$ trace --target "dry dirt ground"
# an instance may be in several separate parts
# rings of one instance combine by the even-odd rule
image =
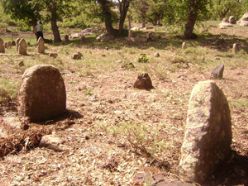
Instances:
[[[217,64],[225,63],[224,80],[215,80],[227,97],[231,109],[233,129],[233,157],[227,162],[211,177],[206,185],[248,185],[248,173],[248,77],[247,28],[234,27],[223,31],[216,28],[211,28],[211,34],[204,35],[196,41],[187,41],[187,48],[183,50],[180,47],[182,42],[180,38],[161,33],[162,39],[146,43],[129,43],[123,40],[100,43],[90,37],[81,42],[77,41],[66,44],[57,45],[47,44],[47,54],[43,55],[37,54],[34,40],[29,38],[28,56],[18,56],[15,47],[6,50],[6,54],[0,54],[0,88],[4,89],[6,99],[2,99],[0,114],[0,125],[18,125],[16,94],[21,82],[21,77],[25,69],[35,64],[45,63],[54,65],[60,69],[65,81],[67,92],[67,106],[70,111],[65,117],[55,121],[48,121],[46,125],[30,124],[30,129],[23,131],[19,129],[8,132],[15,134],[7,138],[13,140],[32,130],[45,130],[45,133],[52,133],[61,139],[56,146],[42,146],[29,150],[25,148],[18,152],[16,148],[0,160],[0,185],[132,185],[137,179],[137,173],[140,179],[145,179],[146,185],[152,185],[152,176],[157,176],[156,180],[179,181],[178,166],[180,155],[180,148],[182,143],[187,112],[187,106],[189,97],[194,84],[199,81],[209,79],[211,71]],[[148,72],[151,77],[155,89],[149,91],[137,90],[133,88],[133,84],[140,72]],[[241,44],[242,50],[236,55],[232,54],[231,48],[234,41]],[[148,63],[137,63],[140,54],[146,54],[149,61]],[[71,60],[72,54],[79,51],[83,54],[82,60]],[[57,52],[59,56],[55,59],[48,56],[50,52]],[[154,57],[155,52],[160,52],[160,57]],[[232,34],[243,32],[242,37]],[[0,146],[3,147],[4,140],[0,139]],[[134,68],[129,64],[133,62]],[[24,66],[19,64],[23,62]]]

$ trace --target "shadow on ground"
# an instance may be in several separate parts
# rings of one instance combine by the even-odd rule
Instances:
[[[223,34],[215,35],[208,33],[209,34],[199,35],[196,40],[184,40],[181,36],[173,35],[167,36],[166,33],[160,32],[161,33],[155,32],[153,41],[145,42],[130,42],[125,38],[118,38],[110,41],[100,42],[95,40],[97,39],[93,36],[88,36],[82,40],[80,39],[72,40],[66,43],[64,42],[55,44],[49,43],[57,46],[62,45],[66,46],[69,45],[78,46],[76,47],[85,46],[86,48],[99,49],[114,49],[118,50],[124,47],[127,47],[141,49],[147,49],[152,47],[156,49],[165,49],[166,47],[170,47],[181,48],[183,42],[187,42],[189,46],[195,47],[200,46],[206,47],[217,50],[222,52],[226,52],[231,49],[233,44],[236,43],[240,45],[241,49],[247,53],[248,51],[248,42],[246,38],[242,38],[235,36]],[[136,33],[136,37],[141,37],[145,38],[145,33],[139,33]]]
[[[214,175],[205,185],[211,186],[222,185],[229,186],[238,185],[242,185],[247,186],[248,184],[248,156],[244,156],[235,151],[233,151],[231,160],[230,160],[224,164],[223,164],[218,168],[214,174]]]

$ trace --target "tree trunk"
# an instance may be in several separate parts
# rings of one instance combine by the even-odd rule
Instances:
[[[193,0],[190,0],[188,12],[188,16],[187,21],[185,25],[184,38],[187,39],[194,39],[196,38],[196,34],[193,33],[194,27],[197,19],[198,13],[198,9],[197,2]]]
[[[62,41],[61,38],[58,26],[57,25],[57,19],[56,10],[53,10],[51,13],[51,27],[53,34],[54,38],[54,42],[57,43]]]
[[[109,3],[107,0],[98,0],[98,2],[101,6],[102,11],[104,18],[105,22],[105,26],[108,34],[115,36],[119,33],[118,32],[117,30],[113,28],[112,23],[112,16]]]
[[[129,7],[129,0],[122,0],[122,2],[119,2],[120,19],[119,22],[119,33],[121,36],[124,32],[124,25],[127,14]]]

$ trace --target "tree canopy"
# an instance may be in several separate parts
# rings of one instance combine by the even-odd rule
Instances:
[[[193,34],[195,24],[199,21],[209,19],[218,20],[231,15],[238,17],[245,12],[248,5],[248,1],[236,0],[156,0],[73,0],[20,0],[1,0],[5,13],[11,16],[12,19],[23,21],[26,25],[34,26],[37,20],[41,20],[46,23],[50,23],[54,37],[54,41],[59,42],[61,41],[59,29],[59,23],[68,25],[71,27],[82,27],[96,23],[98,24],[102,21],[104,24],[108,33],[114,36],[127,36],[127,27],[125,23],[127,15],[131,15],[133,21],[141,23],[143,27],[148,23],[155,24],[153,25],[174,24],[184,24],[184,34],[185,38],[195,38],[195,34]]]

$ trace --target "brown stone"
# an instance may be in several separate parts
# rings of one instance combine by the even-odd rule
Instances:
[[[3,39],[0,38],[0,53],[5,53],[5,45]]]
[[[233,54],[239,53],[238,52],[240,49],[240,47],[238,43],[234,43],[233,46],[232,51],[233,49]]]
[[[134,84],[134,88],[141,89],[149,90],[154,88],[152,84],[152,82],[150,76],[146,73],[142,74],[140,74],[137,79],[135,83]]]
[[[77,60],[83,59],[82,58],[82,53],[78,52],[74,54],[73,53],[72,59]]]
[[[18,98],[19,104],[19,113],[21,117],[27,118],[31,121],[35,122],[49,120],[61,115],[66,112],[66,94],[64,82],[62,77],[58,69],[53,66],[49,65],[36,65],[26,70],[22,77],[23,81],[20,89]]]
[[[185,127],[185,133],[183,143],[181,149],[181,156],[179,168],[180,174],[185,181],[199,182],[200,183],[205,181],[216,169],[219,164],[225,160],[230,155],[231,149],[230,145],[232,141],[231,120],[230,111],[226,97],[216,84],[212,81],[203,81],[196,84],[191,94],[188,110],[186,126]]]
[[[43,54],[45,53],[45,43],[43,38],[41,36],[38,40],[38,41],[37,45],[38,43],[37,47],[38,53]]]
[[[59,57],[58,56],[58,54],[56,53],[49,53],[49,56],[55,58]]]
[[[22,38],[19,42],[18,47],[18,53],[21,55],[27,55],[27,44],[25,40],[23,39]]]
[[[67,42],[69,42],[69,36],[67,35],[64,36],[64,41]]]

